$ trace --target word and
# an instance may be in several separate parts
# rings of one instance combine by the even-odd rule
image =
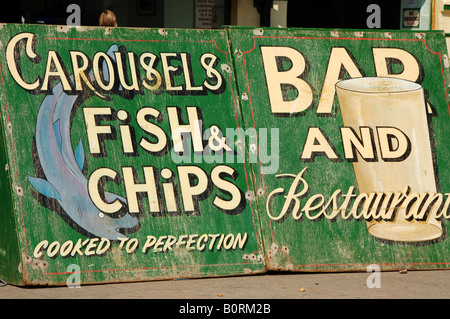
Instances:
[[[401,130],[397,128],[388,126],[377,127],[373,128],[369,127],[359,127],[360,135],[351,127],[342,127],[340,128],[343,147],[344,157],[348,162],[355,162],[359,161],[357,154],[360,154],[361,159],[370,162],[376,162],[382,160],[386,162],[399,162],[405,160],[410,155],[412,148],[410,138]],[[341,158],[335,147],[325,133],[320,127],[308,127],[308,133],[300,159],[305,162],[309,162],[314,161],[315,156],[321,155],[325,156],[332,161],[339,161]],[[380,155],[378,154],[375,140],[378,141]]]

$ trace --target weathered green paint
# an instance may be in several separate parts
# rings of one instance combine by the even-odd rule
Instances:
[[[415,60],[403,66],[389,54],[377,62],[386,62],[387,68],[379,67],[379,74],[375,72],[374,52],[388,52],[376,49],[392,48],[416,59],[419,72],[409,81],[418,82],[423,86],[428,103],[434,108],[434,114],[430,118],[435,163],[437,167],[437,192],[444,194],[449,191],[449,149],[445,140],[450,133],[447,91],[448,77],[448,64],[444,35],[440,32],[426,32],[420,33],[377,31],[230,28],[229,31],[234,58],[239,94],[246,97],[241,102],[245,127],[259,130],[259,161],[252,165],[256,188],[261,189],[264,195],[256,200],[261,223],[268,268],[301,271],[330,271],[363,270],[370,264],[378,264],[383,269],[416,269],[449,268],[450,246],[445,230],[448,225],[448,217],[443,221],[444,231],[438,239],[422,241],[396,241],[380,239],[370,235],[364,219],[356,220],[349,215],[351,205],[344,206],[345,217],[340,214],[330,221],[331,209],[326,215],[319,212],[332,197],[335,191],[342,190],[337,200],[339,208],[347,198],[353,204],[358,194],[358,187],[351,161],[345,158],[340,128],[344,126],[337,96],[334,92],[336,81],[352,77],[369,77],[382,76],[405,77],[404,70],[414,68]],[[282,92],[284,101],[298,101],[279,111],[284,102],[269,99],[269,83],[273,83],[272,92]],[[270,169],[275,154],[279,154],[279,163],[275,170]],[[386,162],[394,173],[402,162]],[[422,150],[413,148],[410,156],[422,156]],[[260,129],[274,129],[267,139]],[[378,144],[374,144],[377,150],[377,161],[383,161]],[[309,200],[310,207],[317,207],[308,213],[304,210]],[[331,92],[330,104],[325,103],[326,92]],[[402,114],[399,121],[409,121],[408,114]],[[422,174],[413,170],[405,174],[412,176]],[[309,150],[316,148],[310,157],[306,152],[306,143]],[[328,88],[324,83],[328,71],[329,77]],[[374,176],[382,181],[390,176]],[[360,154],[356,151],[359,161],[363,161]],[[278,75],[281,79],[279,83],[274,80]],[[355,188],[353,193],[348,193],[351,187]],[[267,170],[261,175],[261,167]],[[313,136],[324,138],[317,141]]]
[[[19,251],[18,234],[16,230],[15,217],[13,208],[10,172],[9,168],[10,168],[7,158],[7,154],[5,136],[4,130],[2,128],[0,136],[1,153],[0,158],[0,167],[4,167],[5,169],[0,170],[0,182],[2,209],[0,227],[1,240],[0,241],[0,272],[8,281],[17,283],[21,281],[21,273],[20,269],[21,265]]]
[[[231,65],[231,59],[225,30],[185,30],[78,28],[30,25],[4,25],[0,33],[2,48],[0,58],[2,78],[1,110],[8,158],[10,182],[2,172],[3,208],[1,225],[6,231],[1,233],[2,263],[0,276],[11,283],[37,285],[61,285],[68,283],[91,283],[230,275],[262,272],[264,268],[257,213],[244,196],[251,184],[251,177],[240,159],[242,151],[227,156],[232,160],[225,162],[225,154],[217,155],[215,162],[203,154],[174,156],[173,128],[169,125],[169,108],[173,111],[172,119],[201,128],[200,147],[206,149],[207,144],[222,149],[220,143],[228,128],[235,129],[241,117]],[[117,84],[113,89],[100,91],[98,83],[89,76],[90,65],[85,74],[89,83],[95,87],[96,93],[86,84],[78,91],[70,77],[63,95],[45,90],[46,72],[60,72],[58,76],[49,77],[48,89],[64,83],[63,67],[68,77],[74,73],[70,53],[79,55],[78,67],[83,69],[82,57],[93,63],[95,54],[103,53],[100,63],[105,60],[104,55],[112,45],[117,45],[126,64],[125,81],[120,82],[120,74],[115,75]],[[62,182],[55,191],[46,182],[32,178],[51,179],[46,173],[59,172],[57,157],[64,152],[65,143],[50,139],[51,133],[62,140],[70,133],[71,144],[63,168],[70,164],[69,155],[76,150],[81,138],[85,160],[81,173],[90,183],[97,172],[100,176],[88,193],[97,206],[107,201],[119,203],[117,198],[107,199],[102,197],[106,191],[122,196],[128,201],[121,205],[125,210],[112,215],[99,210],[85,211],[81,197],[70,197],[80,193],[70,172],[50,181]],[[82,219],[91,214],[91,221],[134,217],[140,224],[112,238],[101,235],[102,224],[87,230],[93,223],[76,224],[67,216]],[[66,99],[65,108],[75,104],[70,120],[71,131],[63,131],[64,113],[52,115],[53,128],[48,132],[43,124],[37,133],[38,113],[44,105],[61,102]],[[138,212],[127,213],[131,204],[124,175],[128,174],[128,182],[133,184],[133,169],[137,179],[134,183],[148,183],[147,192],[138,198]],[[134,56],[137,67],[138,91],[125,88],[132,83],[131,60]],[[39,155],[49,155],[52,167],[45,169]],[[200,122],[188,117],[188,108],[198,114]],[[187,212],[190,198],[199,208]],[[99,73],[105,88],[111,78]],[[89,109],[112,115],[89,115]],[[89,140],[87,129],[99,130]],[[103,138],[103,144],[98,155],[95,149]],[[8,47],[12,49],[10,62],[6,58]],[[235,149],[234,140],[229,140],[226,145]],[[221,135],[210,141],[210,132]],[[192,142],[185,138],[186,146],[192,148]],[[13,217],[15,226],[5,224]],[[158,73],[163,85],[154,79]],[[87,183],[81,185],[86,196]],[[173,192],[175,199],[166,201]],[[68,100],[78,94],[79,100]],[[17,69],[14,80],[11,70]],[[134,143],[127,143],[130,135]],[[144,166],[148,172],[144,180]],[[75,207],[71,213],[66,207]],[[172,77],[172,83],[165,81]]]
[[[384,269],[418,269],[449,268],[450,249],[446,234],[450,216],[446,209],[442,210],[442,233],[434,240],[384,240],[369,234],[365,220],[352,218],[350,206],[360,194],[350,152],[344,153],[342,129],[351,126],[343,122],[340,103],[335,92],[335,81],[347,78],[400,77],[423,87],[429,111],[431,154],[420,155],[414,140],[404,154],[385,164],[399,172],[404,160],[432,157],[435,172],[412,171],[406,176],[436,176],[434,193],[448,193],[450,155],[445,141],[449,134],[448,63],[444,34],[437,32],[399,32],[377,31],[231,28],[212,30],[70,28],[62,26],[3,25],[0,34],[1,99],[2,131],[0,166],[6,166],[0,177],[3,204],[0,219],[0,277],[11,283],[22,285],[57,285],[217,276],[260,273],[270,269],[301,271],[358,271],[376,263]],[[307,204],[322,208],[339,189],[342,195],[336,198],[338,207],[348,200],[340,215],[332,219],[319,210],[304,211]],[[365,151],[376,151],[376,156],[365,155],[369,163],[382,161],[395,150],[395,127],[383,140],[389,154],[381,153],[378,143]],[[177,132],[175,121],[191,132],[198,128],[201,134],[183,137],[183,154],[175,154]],[[378,128],[385,125],[369,123],[360,126],[381,141]],[[109,64],[115,71],[115,84],[108,88],[112,73],[103,71]],[[118,233],[103,221],[117,221]],[[412,117],[403,113],[399,120],[407,123]],[[119,58],[125,63],[121,73],[116,66]],[[355,149],[355,159],[362,163],[361,154]]]

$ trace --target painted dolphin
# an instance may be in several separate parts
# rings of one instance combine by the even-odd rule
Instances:
[[[52,93],[45,97],[38,112],[36,127],[36,146],[41,166],[46,178],[44,179],[28,176],[29,181],[38,192],[48,197],[56,199],[64,211],[71,220],[86,231],[94,236],[115,240],[125,237],[119,230],[124,229],[130,229],[138,225],[138,220],[127,212],[123,216],[116,218],[102,213],[92,201],[88,192],[88,181],[82,171],[85,159],[85,155],[81,138],[75,151],[72,147],[70,125],[71,112],[80,95],[69,95],[64,92],[60,82],[53,88]],[[118,199],[126,203],[124,198],[113,193],[105,192],[105,199],[110,202]],[[107,52],[113,59],[113,52],[118,50],[117,45],[113,45]],[[103,75],[108,78],[108,73]],[[92,73],[88,76],[92,77]]]

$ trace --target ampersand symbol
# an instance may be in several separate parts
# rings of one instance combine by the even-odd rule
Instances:
[[[211,135],[208,141],[208,146],[209,144],[210,149],[216,152],[222,150],[220,149],[224,149],[227,151],[231,151],[231,149],[226,143],[226,137],[220,137],[219,134],[221,132],[219,128],[215,125],[214,125],[210,127],[210,131]]]

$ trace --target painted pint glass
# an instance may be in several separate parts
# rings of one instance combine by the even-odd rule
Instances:
[[[359,148],[354,147],[353,153],[359,152],[357,156],[352,158],[353,166],[358,187],[360,193],[406,193],[405,189],[409,185],[411,194],[437,193],[437,182],[433,162],[433,153],[429,123],[427,117],[427,107],[425,102],[424,91],[420,84],[400,79],[384,77],[366,77],[344,80],[337,83],[336,88],[345,130],[351,129],[359,139],[355,141]],[[414,242],[432,240],[442,236],[442,223],[436,219],[433,213],[429,213],[425,218],[411,218],[411,212],[406,208],[407,202],[405,199],[391,219],[370,219],[366,221],[369,233],[375,237],[391,241]],[[362,132],[366,132],[366,139],[362,137]]]

